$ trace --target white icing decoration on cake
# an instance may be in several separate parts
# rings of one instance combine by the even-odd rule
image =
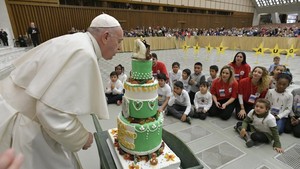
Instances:
[[[156,127],[155,123],[154,125],[153,123],[152,128],[155,129]]]
[[[157,100],[151,100],[153,101],[149,101],[148,104],[149,108],[152,110],[153,110],[155,106],[155,101]]]
[[[132,102],[134,109],[135,107],[135,110],[139,111],[143,106],[143,102],[135,100],[134,102],[133,100],[133,104]]]
[[[146,130],[145,129],[144,126],[141,126],[140,129],[142,131]]]
[[[139,39],[136,39],[134,42],[133,57],[141,59],[146,59],[146,47],[144,43]]]
[[[123,97],[122,100],[122,113],[125,118],[128,118],[129,116],[129,102],[127,98],[125,97]]]

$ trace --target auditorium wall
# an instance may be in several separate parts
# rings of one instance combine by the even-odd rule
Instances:
[[[18,0],[6,0],[7,7],[13,30],[14,35],[16,38],[20,34],[26,34],[26,31],[31,21],[35,22],[41,33],[40,36],[42,42],[55,37],[65,34],[73,27],[80,29],[86,29],[89,25],[91,20],[96,16],[103,12],[107,13],[116,17],[119,21],[124,29],[128,30],[137,26],[143,27],[154,26],[165,26],[173,28],[208,28],[223,27],[227,28],[236,27],[244,27],[251,26],[253,15],[252,13],[234,12],[229,16],[202,14],[184,13],[153,11],[129,10],[121,9],[101,8],[70,6],[65,6],[59,5],[57,0],[47,0],[48,3],[41,3],[46,1],[38,0],[26,0],[22,1]],[[219,46],[221,42],[230,49],[243,50],[251,51],[253,48],[258,47],[260,43],[264,43],[266,48],[273,48],[278,42],[279,48],[286,49],[290,48],[290,46],[294,44],[294,48],[300,49],[299,38],[286,38],[264,37],[192,37],[187,39],[188,45],[192,46],[198,43],[202,47],[206,46],[209,42],[214,47]],[[170,38],[160,37],[154,37],[150,38],[146,38],[150,41],[153,50],[166,49],[177,49],[182,47],[182,41],[178,40],[174,37]],[[134,38],[125,38],[122,50],[125,52],[132,51]],[[300,50],[296,52],[300,56]]]
[[[38,0],[31,1],[31,3],[27,2],[28,0],[24,2],[19,0],[6,0],[10,19],[12,24],[14,35],[16,37],[21,34],[25,34],[30,22],[33,21],[40,30],[40,37],[42,42],[55,37],[65,34],[73,27],[81,30],[86,29],[93,18],[103,12],[107,13],[116,17],[122,25],[123,29],[128,30],[132,28],[141,27],[145,27],[164,26],[174,28],[210,28],[223,27],[227,28],[234,27],[249,27],[252,23],[253,13],[249,13],[235,12],[231,15],[201,14],[168,12],[158,11],[151,11],[105,8],[70,6],[58,5],[55,0],[49,0],[48,3],[43,4]]]

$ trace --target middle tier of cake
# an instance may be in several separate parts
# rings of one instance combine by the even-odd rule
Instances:
[[[122,110],[125,117],[142,118],[146,118],[154,116],[157,112],[158,108],[158,102],[157,100],[158,96],[157,91],[158,87],[158,83],[156,79],[154,82],[146,84],[133,84],[129,82],[125,82],[124,85],[125,92],[122,105],[123,105],[123,110]]]
[[[126,152],[130,154],[139,155],[147,155],[152,153],[156,151],[160,148],[162,141],[163,114],[159,112],[159,115],[155,121],[147,122],[143,124],[133,123],[132,123],[127,119],[123,117],[122,113],[120,113],[117,119],[118,130],[118,134],[119,146]]]

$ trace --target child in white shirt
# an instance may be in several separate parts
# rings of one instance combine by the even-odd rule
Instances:
[[[159,86],[157,91],[158,93],[158,104],[159,108],[158,110],[159,112],[163,112],[167,106],[168,104],[168,102],[172,94],[170,86],[167,84],[166,83],[167,78],[165,74],[158,74],[157,77],[158,82]]]
[[[235,127],[235,128],[242,138],[243,137],[246,141],[246,143],[247,147],[251,147],[256,143],[269,143],[273,140],[274,140],[273,147],[273,149],[279,153],[283,153],[284,150],[281,147],[281,145],[275,117],[271,114],[269,112],[271,106],[269,101],[266,99],[260,98],[258,99],[257,99],[255,104],[255,108],[248,113],[246,118],[242,122],[238,122]]]
[[[125,83],[127,79],[127,75],[124,73],[125,69],[120,63],[119,66],[118,64],[115,68],[116,73],[117,71],[118,79],[124,84]]]
[[[290,82],[291,84],[291,79],[290,75],[284,73],[280,73],[279,75],[278,73],[276,87],[275,89],[269,89],[265,97],[266,99],[270,101],[271,105],[271,114],[273,114],[276,119],[277,127],[278,125],[278,130],[279,134],[280,134],[284,132],[285,124],[289,114],[292,110],[293,101],[293,97],[291,93],[285,89],[289,86]]]
[[[278,65],[274,67],[274,69],[270,74],[271,76],[270,87],[268,88],[273,89],[276,87],[278,73],[279,74],[285,71],[283,70],[285,69],[283,65]]]
[[[191,86],[189,84],[190,77],[191,73],[190,69],[184,69],[182,72],[182,77],[178,80],[181,81],[183,84],[183,89],[187,91],[188,93],[190,90]]]
[[[289,118],[287,120],[284,133],[293,133],[293,134],[296,138],[300,138],[300,88],[296,88],[298,89],[295,89],[291,92],[294,97],[293,100],[293,104],[292,111],[289,115]]]
[[[169,71],[169,82],[171,89],[173,88],[173,84],[180,79],[182,75],[182,71],[180,69],[180,64],[178,62],[174,62],[172,65],[172,69],[173,70]]]
[[[105,92],[107,99],[107,103],[110,104],[114,103],[120,105],[121,105],[122,101],[123,91],[123,84],[118,78],[117,72],[113,71],[110,75],[110,79],[108,83],[107,84]]]
[[[191,105],[189,96],[187,91],[183,90],[183,83],[180,81],[178,81],[174,83],[173,94],[170,99],[168,103],[168,105],[166,115],[171,115],[179,119],[184,122],[191,124],[191,118],[188,116],[193,116],[193,110]]]
[[[209,83],[207,82],[201,82],[199,86],[199,90],[200,91],[196,92],[194,100],[195,109],[193,117],[198,118],[202,119],[200,120],[205,120],[207,116],[207,112],[210,108],[212,105],[212,96],[210,92],[208,91],[209,85]]]

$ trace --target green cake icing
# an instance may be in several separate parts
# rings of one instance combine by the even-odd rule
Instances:
[[[120,113],[117,120],[118,126],[118,139],[120,147],[126,152],[131,154],[140,155],[146,155],[152,153],[156,151],[160,148],[162,141],[162,134],[163,120],[163,116],[161,112],[157,120],[145,124],[141,124],[131,123],[126,119],[122,116],[122,113]]]
[[[158,103],[157,99],[149,101],[139,101],[128,99],[129,101],[129,116],[135,118],[146,118],[154,116],[157,112],[158,108]]]
[[[148,79],[152,79],[152,60],[140,60],[132,59],[132,72],[131,72],[133,79],[140,80]]]

